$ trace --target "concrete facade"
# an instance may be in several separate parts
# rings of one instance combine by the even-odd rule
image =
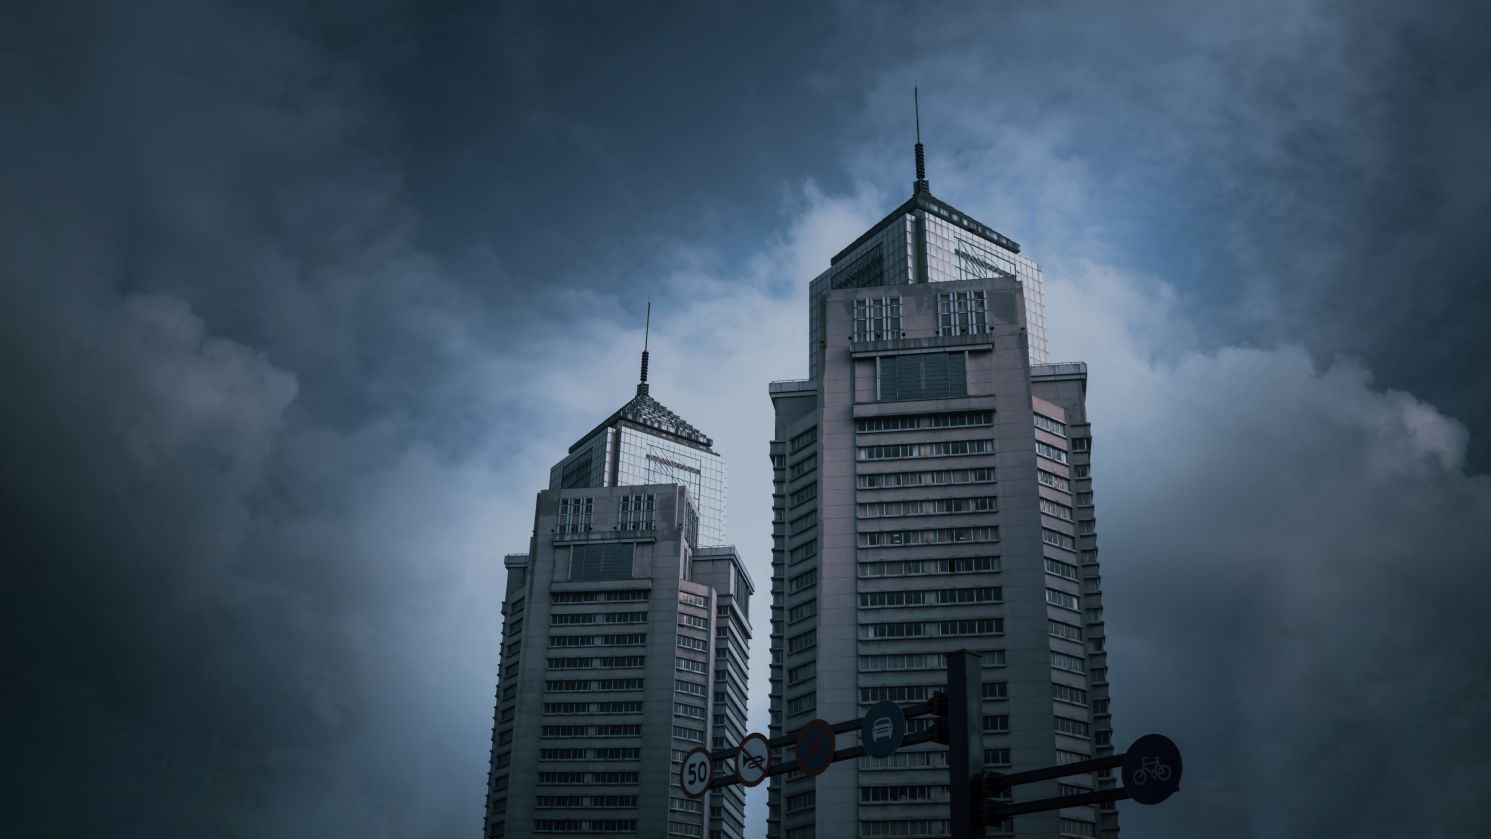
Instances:
[[[1084,407],[1085,365],[1032,365],[1030,283],[1019,270],[963,279],[940,278],[936,246],[921,239],[930,222],[915,199],[839,255],[810,291],[810,376],[770,385],[777,421],[770,450],[774,471],[771,737],[818,718],[835,722],[860,716],[874,701],[919,702],[946,683],[945,653],[967,648],[983,654],[985,766],[1007,772],[1065,763],[1112,752],[1095,529],[1087,461],[1091,438]],[[769,837],[932,837],[948,835],[948,777],[943,746],[906,747],[888,759],[841,762],[814,779],[794,773],[774,778],[769,794]],[[1021,817],[995,832],[1030,837],[1091,837],[1117,834],[1114,814],[1089,806]],[[1019,800],[1094,789],[1113,782],[1089,774],[1020,787]],[[864,259],[886,235],[900,243],[904,234],[911,257],[883,262],[867,269]],[[989,230],[979,241],[1013,260],[1018,245]],[[927,196],[966,228],[988,230]],[[839,735],[840,749],[857,743],[856,734]]]
[[[699,544],[710,523],[687,485],[702,476],[718,481],[722,501],[724,467],[707,438],[651,399],[643,383],[635,399],[579,441],[554,468],[551,488],[538,493],[529,552],[506,557],[508,572],[484,833],[487,838],[573,835],[596,837],[702,837],[740,839],[744,833],[744,792],[727,788],[691,801],[678,790],[678,767],[689,749],[737,744],[746,731],[746,696],[752,581],[734,547]],[[693,467],[679,482],[628,483],[628,475],[646,474],[647,462],[657,460],[672,470]],[[629,471],[627,452],[636,451],[639,469]],[[723,509],[711,519],[723,533]]]

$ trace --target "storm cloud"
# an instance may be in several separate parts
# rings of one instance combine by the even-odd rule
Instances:
[[[464,7],[61,3],[0,11],[0,347],[8,388],[0,423],[1,610],[14,678],[4,717],[8,836],[460,836],[480,831],[498,640],[502,553],[526,550],[534,494],[567,445],[630,396],[645,298],[653,299],[653,394],[714,438],[732,467],[730,530],[756,575],[752,722],[764,728],[770,502],[765,381],[806,373],[805,281],[910,189],[908,88],[921,84],[933,191],[1018,240],[1047,271],[1053,356],[1090,362],[1095,476],[1118,739],[1165,730],[1186,750],[1186,789],[1160,808],[1124,807],[1125,828],[1153,836],[1466,835],[1491,783],[1478,716],[1491,701],[1476,595],[1488,585],[1488,301],[1477,230],[1487,220],[1488,73],[1482,14],[1384,3],[1146,4],[898,9],[840,3],[782,16],[754,8]]]

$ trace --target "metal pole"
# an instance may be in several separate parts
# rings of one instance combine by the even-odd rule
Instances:
[[[975,803],[982,809],[983,792],[972,788],[973,779],[983,770],[981,656],[975,652],[964,650],[948,654],[947,718],[948,722],[948,754],[950,789],[950,839],[981,839],[983,832],[982,823],[975,829],[974,818]]]

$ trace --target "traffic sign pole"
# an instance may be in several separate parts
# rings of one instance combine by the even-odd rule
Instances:
[[[947,654],[948,668],[947,707],[949,780],[950,784],[950,826],[952,839],[973,839],[984,836],[982,824],[975,825],[973,816],[975,802],[972,781],[982,769],[983,761],[981,703],[981,658],[978,653],[964,650]],[[976,801],[982,813],[982,796]]]

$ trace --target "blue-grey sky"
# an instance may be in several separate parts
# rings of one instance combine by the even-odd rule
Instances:
[[[0,423],[0,608],[9,656],[3,792],[9,836],[474,837],[481,827],[505,553],[527,549],[534,494],[565,447],[631,396],[645,300],[653,300],[653,395],[714,438],[732,467],[730,530],[758,580],[752,719],[764,727],[770,501],[766,380],[806,374],[806,283],[844,245],[910,193],[912,85],[919,85],[933,192],[1018,241],[1046,272],[1053,358],[1087,360],[1117,738],[1164,730],[1186,751],[1186,788],[1165,806],[1121,809],[1125,831],[1155,837],[1463,836],[1483,832],[1477,803],[1491,797],[1484,710],[1491,702],[1481,595],[1491,584],[1491,307],[1481,230],[1491,219],[1491,20],[1476,4],[1260,0],[1250,3],[409,3],[65,2],[0,5],[0,352],[10,384]]]

